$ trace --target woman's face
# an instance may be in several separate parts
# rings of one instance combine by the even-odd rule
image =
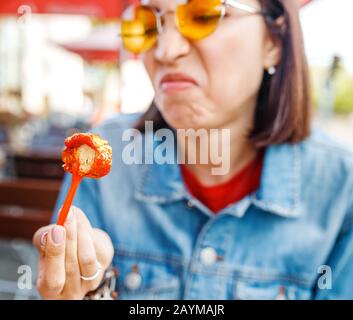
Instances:
[[[155,90],[155,102],[168,124],[174,128],[213,128],[230,127],[232,123],[240,119],[248,122],[249,129],[251,128],[258,92],[262,81],[264,69],[277,64],[278,60],[278,50],[269,36],[263,17],[259,15],[250,15],[237,9],[228,6],[226,10],[226,16],[219,25],[216,31],[204,39],[193,42],[184,37],[177,31],[173,14],[167,14],[163,32],[155,46],[142,56]],[[148,4],[164,12],[169,11],[175,11],[177,0],[149,0]],[[260,4],[258,0],[241,0],[241,2],[260,9]],[[185,77],[193,79],[190,83]],[[171,77],[165,79],[161,82],[166,75]]]

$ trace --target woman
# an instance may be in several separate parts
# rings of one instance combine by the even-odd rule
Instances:
[[[113,148],[113,169],[109,176],[99,181],[85,180],[81,185],[65,227],[49,226],[39,229],[33,239],[40,252],[38,290],[44,299],[81,299],[101,283],[104,272],[112,262],[119,272],[117,289],[121,299],[353,299],[353,228],[353,162],[352,154],[328,137],[310,127],[310,107],[307,68],[303,47],[296,0],[243,0],[239,1],[201,0],[177,1],[151,0],[126,11],[122,27],[122,35],[125,48],[142,56],[156,92],[154,103],[145,115],[119,116],[95,130],[110,142]],[[176,141],[179,155],[191,161],[160,163],[145,161],[162,143],[165,150]],[[184,129],[204,132],[196,139],[180,140],[176,133]],[[145,147],[162,127],[167,134],[172,129],[175,140],[155,138],[151,149]],[[211,160],[221,152],[225,169],[220,175],[213,170],[220,164]],[[132,145],[141,149],[140,157],[128,158],[127,145]],[[142,139],[132,140],[128,128],[136,128],[145,133]],[[67,179],[57,205],[61,204],[69,184]],[[200,141],[205,137],[212,141],[207,149]],[[193,150],[199,150],[199,155],[191,162]],[[136,159],[145,159],[140,163]]]

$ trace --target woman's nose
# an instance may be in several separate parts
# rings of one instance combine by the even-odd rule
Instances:
[[[181,35],[172,19],[170,19],[169,22],[164,24],[163,29],[158,39],[154,53],[155,59],[163,64],[170,64],[174,62],[178,59],[188,54],[190,48],[190,44],[188,40]]]

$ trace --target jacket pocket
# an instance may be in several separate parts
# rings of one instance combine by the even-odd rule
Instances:
[[[234,298],[241,300],[306,300],[310,299],[311,293],[310,289],[301,286],[295,283],[280,282],[275,280],[269,281],[239,280],[235,283],[234,292]]]
[[[120,299],[153,300],[159,300],[180,299],[181,291],[181,276],[182,264],[180,260],[159,254],[140,252],[118,248],[115,248],[115,254],[113,262],[119,272],[117,284],[117,288]]]

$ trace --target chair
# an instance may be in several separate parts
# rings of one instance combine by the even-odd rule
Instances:
[[[61,180],[51,180],[11,179],[12,180],[0,181],[0,238],[14,238],[31,239],[35,231],[42,226],[49,224],[60,188],[61,184]]]

